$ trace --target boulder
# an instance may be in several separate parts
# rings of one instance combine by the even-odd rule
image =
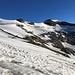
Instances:
[[[15,19],[18,21],[24,23],[25,21],[24,20],[20,18],[21,19]]]
[[[34,22],[29,22],[28,24],[34,25]]]

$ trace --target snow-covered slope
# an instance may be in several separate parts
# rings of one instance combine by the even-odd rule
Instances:
[[[66,47],[70,48],[69,47],[73,49],[74,50],[75,50],[75,46],[72,45],[66,42],[62,42],[62,41],[60,42],[57,37],[59,34],[58,32],[62,31],[62,29],[57,23],[56,26],[50,26],[46,24],[42,23],[36,23],[33,25],[28,24],[28,22],[24,22],[24,23],[19,22],[16,20],[8,20],[0,19],[0,74],[3,75],[75,75],[75,57],[72,52],[73,52],[72,50],[71,55],[68,54],[62,51],[61,50],[61,49],[54,46],[53,47],[54,42],[51,41],[55,41],[57,45],[61,44],[61,47]],[[53,36],[56,37],[54,39]],[[64,35],[63,35],[64,37],[66,36]],[[70,58],[67,57],[70,56]],[[56,36],[55,36],[54,35],[56,34]],[[26,38],[27,37],[29,38]]]
[[[23,32],[25,35],[25,30],[24,30],[19,27],[15,25],[19,24],[17,25],[23,25],[24,27],[22,28],[24,28],[28,31],[30,31],[34,33],[35,34],[39,34],[50,31],[54,31],[53,27],[54,28],[53,26],[49,26],[43,23],[35,23],[34,27],[33,25],[30,25],[26,23],[22,23],[15,20],[8,20],[0,19],[0,28],[6,31],[19,36],[20,33],[22,36]]]

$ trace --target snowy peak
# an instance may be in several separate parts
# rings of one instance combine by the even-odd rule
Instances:
[[[56,24],[56,22],[55,22],[50,19],[46,20],[43,22],[48,25],[55,26]]]
[[[67,26],[75,26],[75,24],[74,23],[70,23],[65,21],[56,20],[48,19],[43,22],[49,25],[53,25],[57,24]]]
[[[73,54],[73,56],[75,52],[71,49],[65,47],[67,46],[63,45],[65,44],[65,42],[69,44],[75,44],[75,39],[74,35],[70,35],[72,34],[67,30],[67,27],[65,27],[66,29],[56,22],[55,22],[50,19],[47,20],[41,23],[34,23],[30,22],[32,23],[26,22],[26,21],[22,19],[12,20],[8,20],[0,19],[0,28],[3,32],[13,35],[15,37],[20,38],[24,40],[26,40],[31,43],[34,44],[42,46],[53,51],[57,53],[59,53],[63,55],[64,55],[62,52],[69,54]],[[56,48],[61,49],[58,51],[56,51],[55,47]]]

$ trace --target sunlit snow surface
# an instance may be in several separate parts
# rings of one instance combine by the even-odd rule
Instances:
[[[0,31],[0,74],[3,75],[75,75],[75,59],[72,55],[72,58],[68,58],[56,53],[42,47],[28,43],[27,44],[24,40],[17,38],[12,38],[12,35],[10,35],[6,33],[1,30]],[[3,30],[11,33],[20,37],[24,37],[26,35],[30,35],[28,34],[27,33],[27,32],[16,26],[16,23],[20,24],[20,23],[14,20],[15,21],[8,20],[8,21],[0,19],[2,20],[0,22],[1,22],[0,29],[4,29]],[[26,24],[23,24],[25,28],[29,31],[31,31],[35,34],[38,35],[42,33],[50,31],[54,31],[54,28],[52,26],[50,27],[42,23],[35,23],[35,26],[31,25],[30,27],[30,25],[25,23]],[[65,44],[65,45],[75,48],[75,47],[66,43]]]

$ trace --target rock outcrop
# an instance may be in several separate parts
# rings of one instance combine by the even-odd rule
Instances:
[[[51,26],[55,26],[56,24],[56,22],[55,22],[50,19],[46,20],[45,19],[44,23]]]
[[[24,20],[20,18],[21,19],[15,19],[18,21],[24,23],[26,21]]]

